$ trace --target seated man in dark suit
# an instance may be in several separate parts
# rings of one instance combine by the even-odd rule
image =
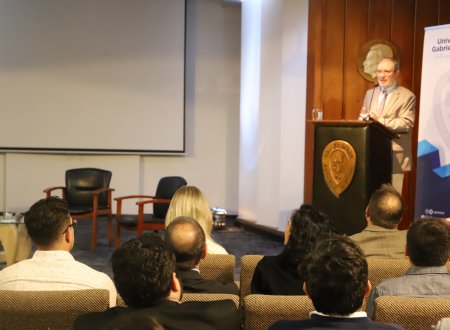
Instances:
[[[205,258],[207,251],[206,239],[205,234],[202,228],[195,219],[185,216],[181,216],[173,220],[167,227],[165,231],[165,240],[174,252],[176,260],[176,273],[178,278],[182,284],[184,292],[195,293],[226,293],[239,295],[239,289],[234,282],[221,282],[205,278],[201,275],[198,267],[201,259]]]
[[[399,326],[377,323],[368,318],[365,312],[361,311],[364,297],[370,292],[371,285],[368,279],[368,266],[363,252],[356,243],[347,237],[334,234],[328,236],[318,242],[307,258],[305,273],[305,282],[303,286],[305,293],[310,297],[316,310],[312,312],[309,320],[287,321],[279,321],[270,327],[271,330],[290,329],[363,329],[369,330],[376,329],[403,329]]]
[[[74,329],[102,329],[115,319],[129,313],[152,314],[165,329],[192,329],[207,330],[220,329],[227,330],[240,328],[240,319],[235,304],[230,300],[207,302],[190,302],[180,303],[182,292],[180,283],[175,274],[175,257],[169,246],[157,235],[147,233],[136,239],[131,239],[113,253],[112,258],[112,265],[116,287],[119,293],[128,307],[119,307],[111,308],[103,312],[95,312],[82,315],[77,318],[74,323]]]
[[[423,218],[414,222],[408,230],[406,248],[406,252],[412,264],[404,276],[384,280],[373,290],[367,303],[367,312],[370,317],[375,314],[375,300],[380,296],[406,296],[423,297],[450,298],[450,275],[447,269],[446,264],[450,257],[450,226],[442,220],[437,218]]]
[[[350,236],[351,239],[358,243],[365,253],[366,257],[385,258],[405,258],[406,230],[398,230],[397,227],[402,218],[403,208],[402,196],[390,185],[385,184],[379,189],[374,192],[371,197],[365,212],[367,223],[367,227],[361,232]]]

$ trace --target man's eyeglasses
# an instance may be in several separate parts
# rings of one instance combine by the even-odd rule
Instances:
[[[68,231],[70,227],[71,227],[75,228],[77,224],[77,220],[73,220],[72,218],[72,223],[67,226],[67,227],[63,233],[64,234]]]
[[[389,74],[394,72],[396,70],[376,70],[376,73],[379,74],[379,75],[384,73],[385,74]]]

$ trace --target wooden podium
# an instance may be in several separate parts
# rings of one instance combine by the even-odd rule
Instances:
[[[343,120],[324,120],[322,121],[313,121],[314,127],[314,154],[313,177],[313,204],[330,216],[338,232],[349,235],[360,232],[366,227],[365,209],[373,192],[379,188],[382,184],[391,182],[392,163],[391,152],[391,140],[397,136],[383,125],[375,121]]]

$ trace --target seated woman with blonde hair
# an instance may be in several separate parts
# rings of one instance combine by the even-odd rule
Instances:
[[[195,219],[200,225],[205,233],[206,237],[207,253],[212,254],[227,254],[226,250],[212,239],[211,234],[213,227],[213,221],[212,212],[208,205],[208,202],[204,194],[196,186],[185,186],[178,189],[174,195],[169,206],[165,221],[166,228],[171,221],[180,216],[189,216]]]

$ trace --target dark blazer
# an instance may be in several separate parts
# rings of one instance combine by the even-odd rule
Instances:
[[[239,289],[234,282],[222,282],[214,280],[209,279],[205,279],[198,271],[194,270],[185,270],[177,269],[176,272],[178,278],[181,282],[183,287],[183,291],[189,293],[222,293],[239,295]]]
[[[383,330],[404,329],[397,325],[387,324],[383,324],[372,321],[369,317],[346,318],[328,317],[315,314],[312,314],[310,320],[286,321],[287,320],[275,322],[268,330],[285,330],[308,329],[320,330],[321,329],[330,329],[367,330]]]
[[[230,300],[207,302],[196,302],[192,301],[181,303],[174,302],[169,300],[165,300],[153,307],[140,309],[123,307],[114,307],[102,312],[95,312],[81,315],[75,319],[74,326],[74,330],[100,330],[104,328],[118,317],[128,313],[147,313],[153,315],[165,330],[185,330],[189,329],[204,330],[229,330],[240,329],[241,322],[239,314],[234,303]]]
[[[305,295],[303,288],[303,278],[298,274],[296,265],[289,263],[287,256],[283,251],[280,255],[274,256],[266,256],[262,258],[255,268],[255,270],[251,284],[251,293],[254,294],[283,295]]]

